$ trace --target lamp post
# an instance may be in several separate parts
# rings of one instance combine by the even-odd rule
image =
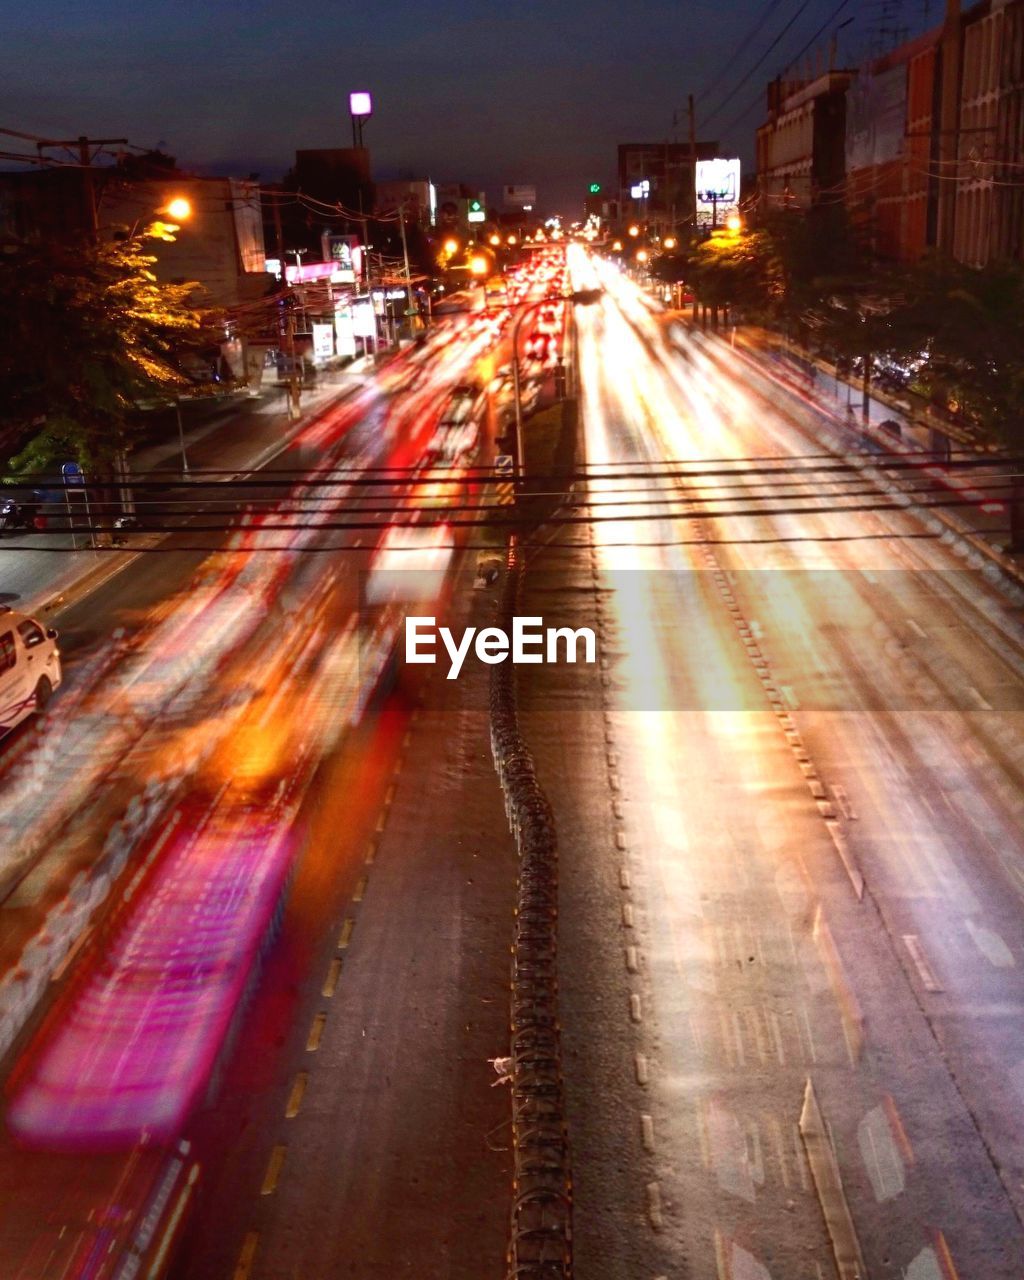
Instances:
[[[521,482],[525,474],[524,459],[520,369],[519,364],[519,334],[522,323],[526,316],[559,296],[565,301],[575,305],[592,305],[598,301],[603,291],[597,288],[575,291],[562,295],[546,295],[522,305],[514,322],[511,339],[512,351],[513,395],[515,416],[516,472],[517,479]]]
[[[349,108],[352,125],[353,148],[362,148],[364,123],[372,114],[372,99],[370,93],[366,91],[355,91],[349,93]]]

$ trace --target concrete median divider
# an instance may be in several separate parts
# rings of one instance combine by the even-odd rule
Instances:
[[[506,661],[492,668],[489,697],[492,752],[519,858],[519,870],[511,971],[511,1072],[513,1143],[513,1190],[507,1272],[508,1280],[567,1280],[572,1274],[572,1177],[563,1092],[558,1003],[557,940],[558,847],[553,812],[536,775],[533,759],[519,727],[514,666]],[[509,552],[496,624],[511,632],[524,570],[521,554],[514,545]]]

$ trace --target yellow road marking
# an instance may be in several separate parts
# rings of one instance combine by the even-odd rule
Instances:
[[[264,1178],[260,1193],[263,1197],[272,1194],[276,1189],[286,1153],[286,1147],[282,1145],[276,1145],[273,1149]]]
[[[245,1237],[234,1274],[233,1280],[248,1280],[258,1244],[258,1233],[251,1231]]]
[[[308,1072],[299,1072],[296,1077],[287,1102],[285,1113],[286,1118],[294,1118],[299,1112],[308,1081]]]
[[[316,1015],[311,1026],[306,1047],[308,1052],[314,1052],[318,1050],[326,1021],[327,1014],[322,1012]]]
[[[350,917],[343,922],[337,945],[339,949],[344,949],[348,947],[350,942],[354,926],[354,922]]]
[[[342,959],[336,958],[331,961],[322,989],[322,995],[328,998],[332,998],[335,993],[338,981],[340,977],[342,969]]]
[[[364,874],[358,881],[354,891],[352,900],[357,903],[362,901],[364,896],[367,884],[367,878]]]

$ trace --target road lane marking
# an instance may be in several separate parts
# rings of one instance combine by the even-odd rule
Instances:
[[[266,1196],[274,1193],[277,1187],[287,1148],[283,1145],[276,1145],[272,1151],[260,1192],[261,1196]]]
[[[308,1072],[302,1071],[297,1074],[288,1098],[285,1111],[285,1118],[294,1118],[299,1112],[305,1093],[308,1081]]]
[[[642,1086],[647,1086],[649,1079],[649,1072],[648,1061],[645,1055],[641,1053],[636,1053],[635,1058],[635,1072],[637,1083]]]
[[[339,950],[347,948],[350,943],[354,927],[354,921],[351,917],[344,920],[338,939],[337,946]]]
[[[250,1275],[258,1244],[259,1236],[257,1232],[251,1231],[246,1234],[232,1280],[249,1280]]]
[[[921,981],[926,990],[937,993],[943,991],[943,987],[931,969],[925,956],[918,935],[914,934],[904,934],[902,939],[919,975]]]
[[[615,837],[616,847],[623,852],[627,847],[626,836],[623,830],[617,830]]]
[[[851,821],[857,820],[857,815],[853,808],[846,790],[842,785],[834,784],[831,788],[833,795],[840,810],[846,819]]]
[[[342,972],[342,961],[340,957],[335,957],[330,963],[322,988],[321,994],[326,998],[333,998]]]
[[[806,1082],[804,1100],[799,1122],[799,1127],[815,1187],[833,1249],[839,1280],[863,1280],[867,1271],[844,1190],[836,1156],[817,1101],[812,1082],[809,1077]]]
[[[383,803],[385,808],[389,807],[392,803],[394,799],[396,789],[394,784],[389,784],[384,796]]]
[[[358,903],[363,901],[368,881],[368,877],[364,874],[357,882],[352,897],[352,901]]]
[[[826,819],[826,827],[854,888],[858,900],[862,900],[865,884],[860,868],[837,821]]]
[[[927,640],[928,638],[927,634],[917,621],[912,618],[907,618],[907,626],[921,639]]]
[[[622,922],[624,927],[628,928],[632,928],[634,923],[633,908],[630,903],[624,903],[622,907]]]
[[[863,1045],[863,1032],[864,1016],[833,937],[819,905],[816,910],[812,934],[824,964],[837,1005],[852,1065],[856,1065]]]
[[[625,948],[625,959],[627,971],[631,973],[635,973],[639,971],[639,967],[638,952],[636,947],[632,945]]]
[[[640,994],[632,993],[629,998],[630,1015],[631,1019],[634,1023],[640,1023],[642,1020],[642,1011]]]
[[[780,691],[789,705],[793,709],[798,709],[800,705],[799,699],[792,686],[782,685]]]
[[[653,1118],[648,1114],[642,1114],[640,1118],[641,1126],[641,1139],[644,1149],[649,1152],[653,1153],[655,1149]]]
[[[987,711],[992,711],[993,707],[974,686],[967,686],[967,692],[980,710]]]
[[[646,1188],[648,1207],[648,1219],[653,1230],[660,1231],[663,1225],[663,1219],[660,1187],[658,1182],[648,1183]]]
[[[621,867],[619,875],[620,888],[627,890],[631,887],[629,870]]]
[[[364,857],[364,865],[371,865],[375,862],[378,846],[376,841],[371,840],[368,843]]]
[[[327,1016],[325,1012],[321,1012],[316,1014],[312,1022],[306,1045],[307,1052],[316,1052],[319,1048]]]

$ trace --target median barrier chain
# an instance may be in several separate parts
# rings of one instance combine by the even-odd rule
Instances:
[[[519,726],[513,665],[508,661],[493,666],[490,681],[490,712],[492,752],[519,858],[519,870],[511,981],[511,1068],[514,1180],[506,1280],[567,1280],[572,1274],[572,1180],[563,1098],[557,979],[557,842],[552,810],[535,774],[534,763]],[[515,546],[509,552],[506,578],[498,610],[498,625],[511,633],[524,567]]]

